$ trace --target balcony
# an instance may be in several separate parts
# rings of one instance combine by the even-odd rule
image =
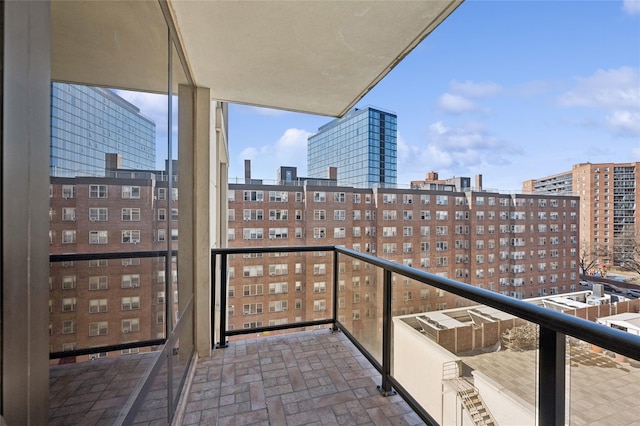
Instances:
[[[189,344],[184,345],[193,306],[190,300],[171,305],[181,312],[175,325],[161,341],[120,342],[102,347],[88,347],[51,355],[54,360],[136,348],[150,352],[50,366],[50,423],[101,421],[110,424],[173,420],[185,424],[269,422],[273,424],[314,422],[448,424],[459,414],[478,424],[501,424],[516,412],[523,424],[586,424],[600,421],[621,425],[635,414],[630,400],[640,395],[640,336],[620,330],[623,319],[613,319],[614,329],[578,317],[599,318],[614,314],[638,317],[640,300],[612,305],[588,305],[585,291],[521,301],[345,248],[330,246],[250,247],[211,250],[213,294],[212,306],[227,306],[227,315],[214,314],[214,349],[210,356],[197,357]],[[254,281],[263,281],[265,285],[277,278],[228,274],[232,267],[290,263],[288,277],[304,282],[304,286],[282,286],[277,276],[280,292],[256,291]],[[156,260],[161,252],[51,256],[53,262],[80,268],[88,258],[139,258]],[[287,301],[288,311],[268,310],[269,303]],[[326,284],[326,292],[314,293],[312,282],[321,278]],[[318,261],[327,265],[324,278],[315,273]],[[422,296],[414,301],[402,296],[411,290]],[[624,398],[612,397],[620,386],[625,386]],[[162,282],[167,295],[175,284]],[[78,328],[93,313],[78,318]],[[240,310],[246,303],[262,309]],[[249,285],[249,292],[240,292],[240,287]],[[140,277],[144,289],[148,277]]]

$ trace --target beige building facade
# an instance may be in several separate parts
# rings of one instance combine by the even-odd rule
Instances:
[[[602,269],[603,265],[609,266],[621,266],[626,258],[633,255],[633,248],[638,240],[638,224],[640,220],[640,213],[637,208],[637,191],[640,181],[639,171],[640,167],[639,161],[629,163],[582,163],[573,165],[571,171],[523,182],[523,192],[531,194],[572,194],[580,198],[580,243],[581,257],[593,264],[594,269]]]

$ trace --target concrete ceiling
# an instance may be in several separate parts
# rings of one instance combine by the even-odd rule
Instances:
[[[342,116],[460,4],[462,0],[430,1],[213,1],[169,0],[168,7],[183,47],[191,75],[198,86],[209,87],[214,99],[232,102],[333,116]],[[155,1],[70,1],[54,0],[52,4],[52,79],[57,80],[166,93],[167,33],[161,8]]]

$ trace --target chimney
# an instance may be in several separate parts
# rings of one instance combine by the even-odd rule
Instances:
[[[481,191],[482,189],[482,174],[479,174],[475,176],[475,190],[477,191]]]
[[[332,166],[328,168],[328,178],[332,180],[337,180],[337,167],[333,166]]]
[[[437,181],[439,176],[438,177],[438,172],[434,172],[436,171],[427,173],[426,178],[427,181]]]
[[[250,180],[251,178],[251,160],[247,159],[245,159],[244,162],[244,169],[245,175],[244,177],[246,181]]]

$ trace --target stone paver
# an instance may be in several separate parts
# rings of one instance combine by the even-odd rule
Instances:
[[[255,424],[278,425],[313,425],[364,424],[389,425],[422,424],[421,420],[400,397],[382,397],[376,387],[380,381],[380,375],[348,340],[344,335],[326,330],[249,339],[230,343],[229,347],[223,350],[215,350],[210,358],[199,360],[181,424],[203,424],[236,425]],[[205,386],[211,390],[218,386],[220,397],[212,396],[208,403],[219,408],[216,413],[205,418],[202,392]],[[222,372],[222,377],[211,373],[213,369]],[[216,377],[217,381],[209,380],[211,376]]]
[[[399,396],[384,397],[376,390],[381,380],[380,375],[342,333],[333,333],[329,330],[315,330],[231,342],[228,348],[214,350],[210,357],[198,360],[178,425],[349,425],[362,424],[391,425],[422,424],[419,418]],[[51,366],[49,425],[109,425],[113,424],[141,377],[156,355],[148,353],[110,359],[106,358],[83,363]],[[167,412],[166,389],[166,377],[161,373],[154,383],[135,421],[141,424],[162,424]]]

